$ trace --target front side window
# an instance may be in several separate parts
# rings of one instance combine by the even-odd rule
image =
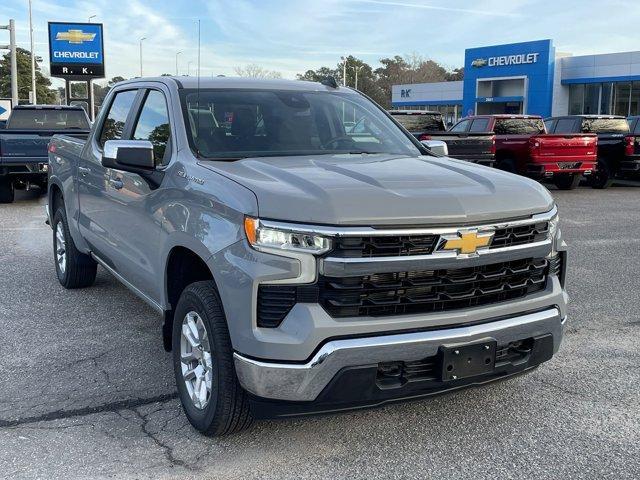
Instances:
[[[164,96],[160,91],[150,89],[145,100],[133,134],[133,139],[138,140],[148,140],[153,144],[155,161],[156,165],[163,165],[167,163],[170,158],[166,149],[170,136],[169,117],[166,102]]]
[[[121,139],[127,117],[137,94],[137,90],[129,90],[116,93],[115,97],[110,107],[103,125],[99,142],[101,146],[104,146],[105,142],[109,140],[117,140]]]
[[[470,121],[468,120],[462,120],[451,128],[450,132],[465,132],[467,129],[469,125]]]
[[[559,119],[556,126],[555,133],[574,133],[575,120],[571,118],[566,118],[564,119]]]
[[[199,96],[195,90],[184,90],[182,96],[184,113],[192,148],[199,157],[230,160],[248,157],[306,155],[350,153],[384,153],[410,155],[420,155],[420,150],[376,105],[360,95],[328,92],[312,92],[261,90],[208,90],[200,90]]]
[[[545,133],[543,119],[511,118],[504,118],[502,119],[497,119],[495,123],[494,130],[495,134],[500,135],[504,135],[508,134],[515,135],[541,134]]]

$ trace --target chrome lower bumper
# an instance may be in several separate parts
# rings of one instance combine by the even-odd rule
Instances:
[[[477,325],[421,332],[329,341],[321,348],[309,362],[303,364],[281,363],[250,359],[234,352],[235,367],[241,385],[249,392],[264,398],[292,401],[313,401],[341,369],[345,367],[367,365],[393,361],[414,361],[437,354],[439,347],[446,344],[452,345],[486,339],[495,340],[499,345],[540,335],[553,334],[554,352],[558,350],[563,334],[564,322],[558,309],[554,307],[543,311]]]

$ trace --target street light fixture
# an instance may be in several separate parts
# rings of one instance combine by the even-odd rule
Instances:
[[[92,23],[92,19],[96,17],[98,15],[92,15],[88,17],[88,23]]]
[[[143,70],[142,51],[142,43],[145,39],[146,41],[146,37],[143,37],[139,39],[139,46],[140,66],[140,77],[143,77]]]
[[[353,67],[355,71],[355,90],[358,90],[358,73],[360,70],[365,65],[361,65],[359,66],[355,66]]]
[[[176,58],[175,62],[176,62],[175,72],[176,76],[179,74],[178,65],[178,56],[183,52],[181,51],[180,51],[176,53]]]

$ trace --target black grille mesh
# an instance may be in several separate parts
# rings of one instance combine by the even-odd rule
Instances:
[[[321,277],[319,281],[319,303],[334,317],[363,316],[379,316],[446,311],[477,306],[519,298],[545,288],[548,271],[548,263],[546,259],[525,259],[477,267],[457,269],[401,272],[340,278]]]

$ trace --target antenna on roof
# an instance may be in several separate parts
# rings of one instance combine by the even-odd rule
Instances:
[[[339,86],[334,76],[329,76],[324,78],[319,82],[322,84],[329,87],[334,88],[338,88]]]
[[[196,126],[198,134],[200,131],[199,125],[200,121],[200,103],[199,105],[200,97],[200,71],[201,49],[201,27],[200,29],[201,22],[198,18],[198,42],[197,65],[197,90],[196,109],[197,113],[196,118]],[[199,147],[196,141],[196,148],[199,158],[200,154]]]

